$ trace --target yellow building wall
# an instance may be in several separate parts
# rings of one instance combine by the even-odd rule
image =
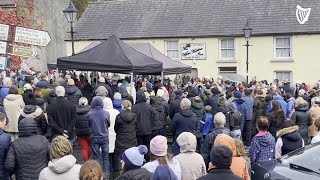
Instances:
[[[268,80],[270,83],[274,78],[274,71],[292,71],[293,82],[300,80],[309,83],[313,83],[320,79],[318,73],[320,65],[320,35],[292,35],[292,61],[288,62],[278,62],[274,60],[274,36],[254,37],[250,39],[249,56],[249,80],[252,76],[256,76],[258,80]],[[182,63],[190,65],[194,68],[197,68],[199,77],[209,76],[216,78],[219,73],[219,67],[237,67],[237,73],[246,77],[246,47],[242,45],[247,44],[243,37],[235,38],[235,58],[236,62],[230,63],[223,63],[219,62],[219,38],[197,38],[167,39],[146,39],[126,40],[124,42],[149,43],[159,50],[160,52],[165,53],[165,40],[179,40],[179,46],[183,43],[206,43],[206,48],[207,60],[198,60],[194,61],[190,60],[181,60]],[[75,41],[75,52],[78,52],[94,41]],[[67,52],[69,56],[71,53],[71,42],[67,42]]]

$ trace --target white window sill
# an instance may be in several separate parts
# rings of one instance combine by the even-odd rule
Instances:
[[[272,59],[271,62],[294,62],[294,59],[290,58],[286,59]]]
[[[218,60],[215,62],[220,63],[237,63],[237,60]]]

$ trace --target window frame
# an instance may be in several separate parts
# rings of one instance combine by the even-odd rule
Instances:
[[[164,40],[164,43],[165,55],[170,58],[174,60],[180,60],[181,56],[180,53],[180,49],[179,40],[175,39],[171,40]],[[177,50],[178,52],[178,58],[172,58],[168,56],[168,50],[171,51],[175,51]],[[169,49],[168,48],[167,43],[170,42],[177,42],[178,44],[177,49]]]
[[[273,47],[274,55],[274,59],[277,60],[291,60],[293,59],[293,55],[292,44],[293,44],[292,40],[292,36],[274,36],[273,41],[274,39]],[[277,57],[277,51],[276,40],[279,38],[289,38],[290,44],[290,56],[288,57]],[[283,47],[279,47],[278,49],[282,48],[283,49],[285,48]]]
[[[236,61],[236,39],[234,38],[229,37],[231,38],[219,38],[219,61]],[[234,48],[233,47],[234,55],[233,57],[222,57],[222,50],[233,50],[230,48],[226,48],[222,49],[222,41],[224,40],[228,40],[226,41],[233,40]]]
[[[277,70],[273,71],[273,79],[277,79],[277,73],[289,73],[289,79],[288,79],[291,84],[293,83],[293,71],[289,70]],[[278,81],[284,81],[282,80],[278,79],[280,80]]]

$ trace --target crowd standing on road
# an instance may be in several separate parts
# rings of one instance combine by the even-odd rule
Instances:
[[[320,90],[317,84],[312,88],[304,83],[298,82],[293,87],[287,79],[280,83],[277,79],[270,84],[265,81],[257,81],[254,77],[250,83],[223,80],[220,76],[216,80],[208,78],[191,78],[187,75],[177,75],[173,81],[165,75],[163,82],[155,76],[136,76],[133,83],[129,77],[122,79],[116,73],[112,76],[102,73],[100,78],[96,74],[90,84],[88,75],[83,72],[79,75],[63,72],[57,77],[50,73],[35,73],[31,72],[12,73],[7,77],[5,71],[0,74],[1,95],[0,114],[0,177],[6,180],[14,178],[18,180],[29,179],[69,179],[94,180],[109,179],[111,174],[115,174],[118,180],[150,180],[174,180],[239,179],[250,180],[250,169],[253,164],[279,158],[284,155],[308,144],[320,141]],[[76,164],[76,159],[73,155],[73,146],[76,142],[81,146],[83,165]]]

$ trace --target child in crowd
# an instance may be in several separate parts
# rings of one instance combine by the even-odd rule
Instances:
[[[203,137],[204,139],[214,127],[213,121],[213,117],[211,113],[212,109],[213,108],[209,105],[208,105],[206,106],[205,107],[205,122],[201,121],[201,130]]]
[[[238,139],[235,139],[236,151],[236,153],[237,157],[241,157],[245,160],[246,160],[249,172],[251,172],[251,164],[250,159],[247,155],[245,151],[245,149],[244,145],[242,141]]]

